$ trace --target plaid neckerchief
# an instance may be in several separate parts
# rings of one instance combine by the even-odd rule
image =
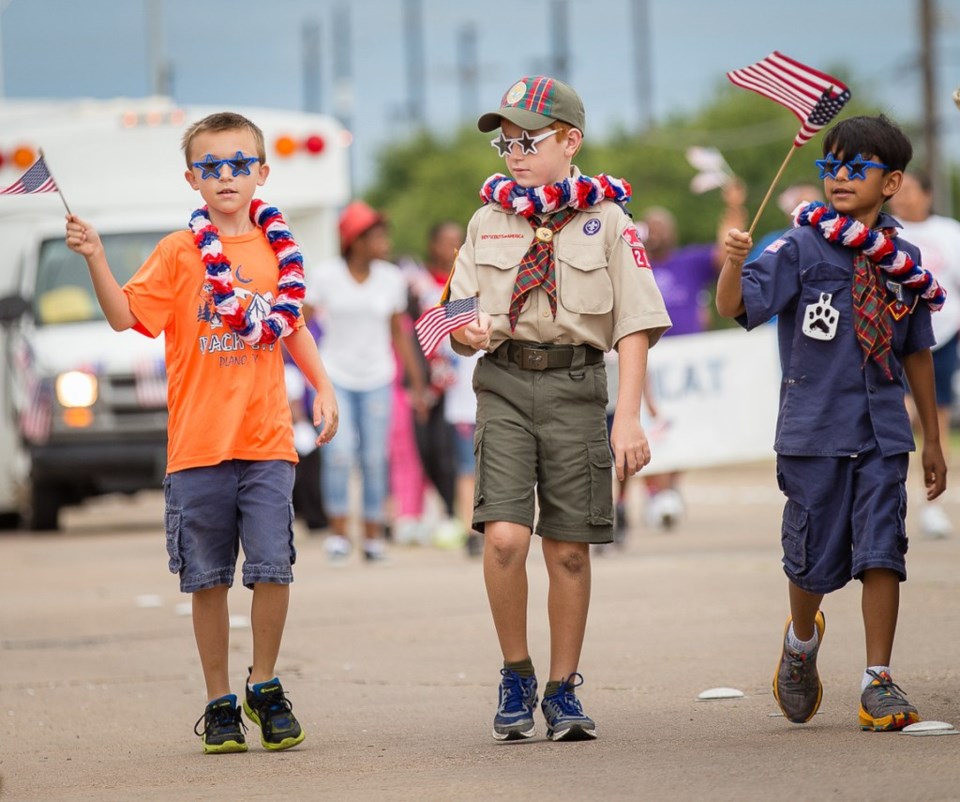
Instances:
[[[892,373],[889,364],[893,333],[892,323],[887,309],[885,289],[881,285],[876,269],[867,257],[857,252],[854,257],[854,264],[852,288],[855,332],[864,354],[864,363],[871,358],[882,368],[887,378],[892,380]]]
[[[541,285],[546,292],[554,319],[556,318],[557,305],[555,267],[553,244],[554,235],[562,229],[577,213],[576,209],[566,207],[542,222],[538,217],[532,216],[527,219],[534,230],[534,238],[520,265],[509,309],[510,332],[515,330],[521,310],[529,293],[536,287]]]

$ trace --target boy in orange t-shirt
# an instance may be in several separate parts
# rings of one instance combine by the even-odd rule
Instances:
[[[299,745],[305,735],[274,672],[288,608],[293,561],[292,490],[297,457],[285,389],[280,339],[317,394],[313,411],[318,446],[330,441],[339,425],[335,394],[300,312],[304,291],[302,256],[279,211],[252,197],[269,175],[262,131],[245,117],[227,112],[211,115],[190,126],[181,141],[187,164],[186,179],[207,204],[192,215],[189,229],[166,236],[132,279],[121,288],[111,272],[98,234],[91,225],[70,214],[66,228],[66,245],[85,257],[104,316],[116,331],[134,328],[151,337],[165,334],[169,416],[167,477],[165,483],[167,546],[171,571],[179,574],[181,590],[192,594],[194,629],[209,701],[195,729],[207,754],[247,751],[237,697],[230,692],[228,661],[229,625],[227,593],[233,581],[239,545],[244,549],[243,584],[252,589],[253,660],[245,691],[244,711],[261,729],[261,744],[270,751]]]

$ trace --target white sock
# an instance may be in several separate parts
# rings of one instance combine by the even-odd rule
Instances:
[[[861,684],[861,693],[876,679],[873,675],[867,672],[872,672],[879,674],[884,671],[889,675],[891,672],[890,666],[869,666],[865,671],[862,677]]]
[[[814,650],[818,644],[819,638],[818,632],[816,626],[814,626],[814,633],[812,638],[808,641],[803,641],[797,638],[794,631],[793,622],[791,621],[787,634],[787,644],[791,650],[801,653],[808,654]]]

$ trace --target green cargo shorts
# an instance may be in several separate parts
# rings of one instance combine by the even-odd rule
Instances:
[[[578,356],[568,368],[526,369],[505,354],[505,348],[481,358],[472,379],[478,402],[475,441],[476,470],[473,527],[482,532],[486,522],[510,522],[527,526],[538,535],[560,541],[608,543],[613,541],[612,458],[606,425],[607,384],[603,361],[584,365],[583,347],[577,347]],[[540,512],[534,529],[537,504]]]

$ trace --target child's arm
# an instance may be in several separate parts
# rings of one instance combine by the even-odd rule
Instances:
[[[404,313],[394,313],[391,318],[391,332],[393,345],[404,368],[405,373],[410,382],[412,405],[416,415],[421,421],[425,420],[428,413],[426,401],[426,383],[421,363],[416,354],[413,338],[409,325],[405,325]]]
[[[737,229],[731,229],[727,234],[725,242],[726,258],[718,279],[716,293],[716,307],[719,315],[726,318],[734,318],[744,313],[745,309],[742,292],[741,281],[743,265],[753,245],[752,239],[748,233]]]
[[[313,424],[320,430],[316,442],[319,446],[331,441],[337,431],[339,423],[338,408],[335,393],[321,360],[313,337],[306,326],[302,326],[282,340],[286,349],[304,376],[317,392],[313,407]]]
[[[619,386],[610,439],[613,450],[617,477],[621,482],[628,476],[636,474],[649,463],[651,456],[648,442],[640,422],[640,407],[643,387],[645,382],[649,338],[646,331],[638,331],[621,338],[618,343]]]
[[[942,494],[946,487],[946,475],[947,467],[940,442],[939,427],[934,386],[934,373],[932,356],[929,349],[921,349],[905,356],[903,360],[904,369],[915,405],[922,432],[922,444],[921,457],[924,481],[927,491],[927,499],[932,500]]]
[[[731,229],[744,229],[747,224],[747,214],[745,206],[746,198],[746,186],[740,178],[734,177],[722,188],[722,195],[724,203],[724,211],[718,220],[713,257],[715,268],[718,272],[722,267],[727,256],[726,239],[727,232]]]
[[[130,309],[128,299],[111,271],[106,259],[102,243],[98,234],[92,226],[74,215],[67,215],[66,243],[69,248],[85,257],[99,303],[110,326],[117,331],[122,331],[135,326],[139,322]]]

